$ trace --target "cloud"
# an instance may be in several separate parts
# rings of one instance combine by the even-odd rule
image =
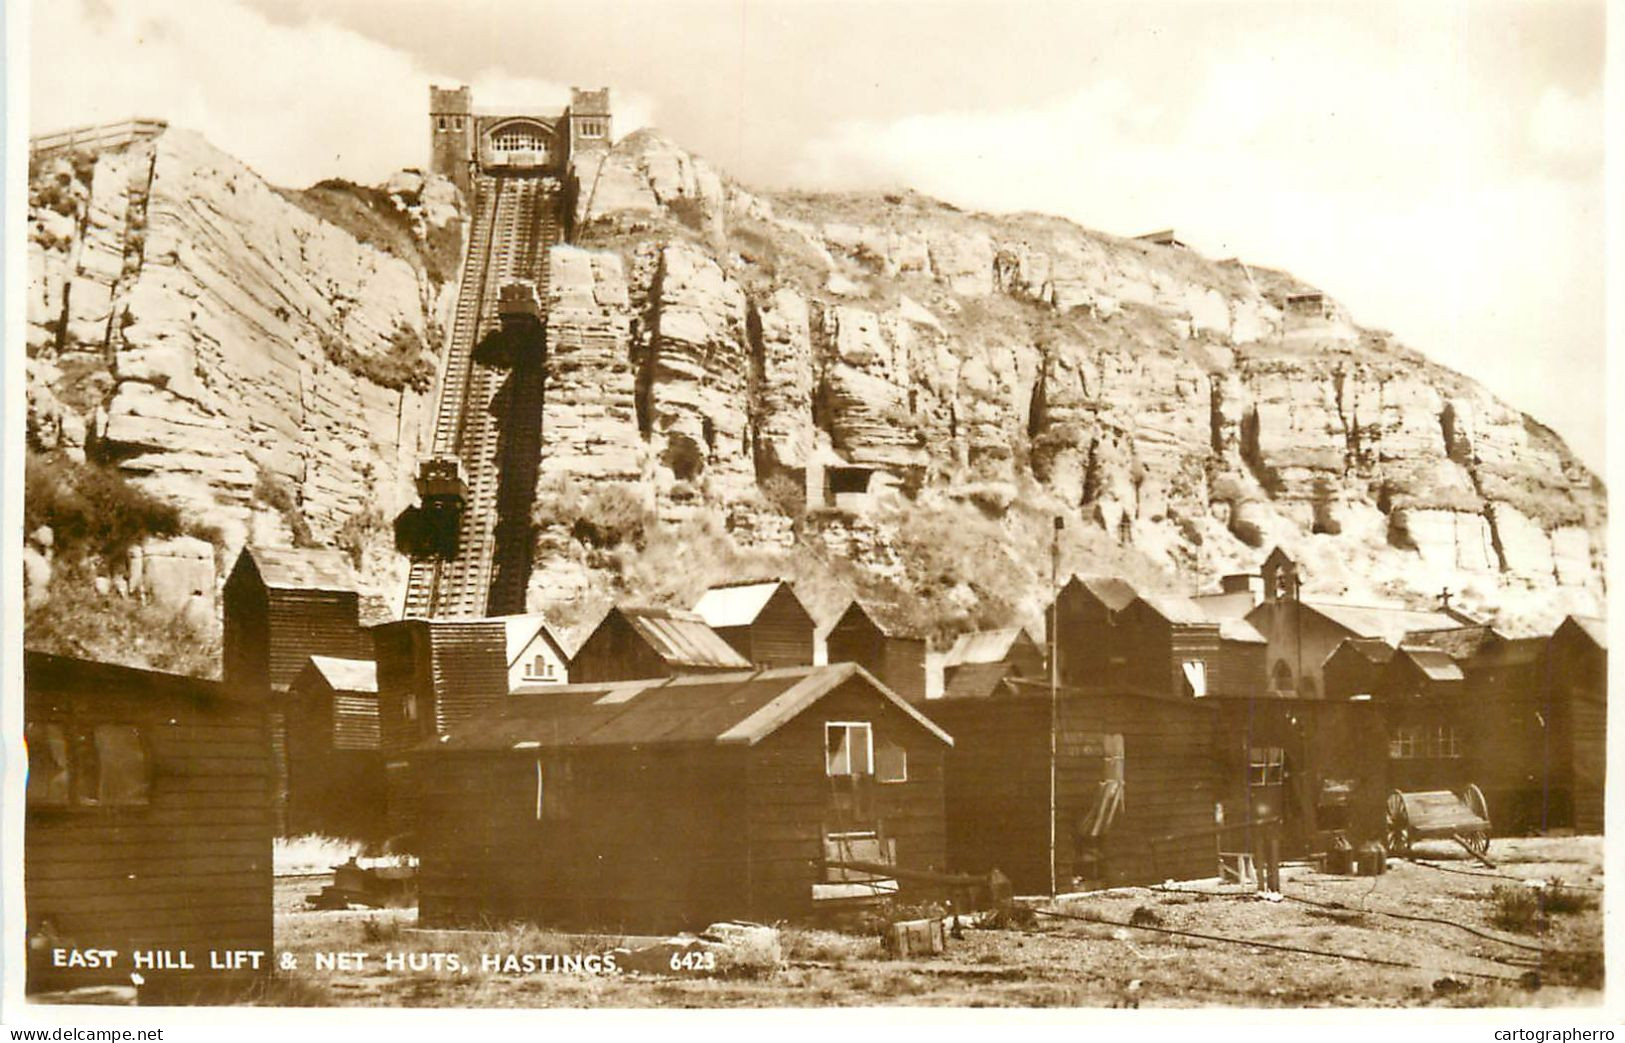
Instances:
[[[1359,52],[1339,41],[1272,47],[1266,42],[1180,71],[1200,86],[1181,110],[1153,104],[1113,81],[1098,82],[1029,107],[919,114],[888,121],[847,120],[805,144],[793,176],[809,187],[911,186],[963,206],[993,211],[1038,210],[1067,216],[1089,227],[1127,236],[1170,225],[1210,257],[1232,256],[1292,271],[1343,300],[1361,323],[1390,330],[1440,361],[1477,377],[1509,401],[1558,426],[1593,465],[1601,463],[1603,312],[1600,161],[1584,161],[1601,140],[1600,98],[1576,98],[1552,87],[1512,116],[1495,94],[1449,63]]]
[[[425,68],[409,54],[320,19],[280,26],[234,0],[188,3],[159,0],[125,0],[115,5],[93,0],[60,0],[33,8],[31,51],[31,133],[149,115],[203,133],[212,143],[243,160],[274,183],[298,186],[333,176],[376,184],[397,168],[425,163],[427,85],[456,83],[459,78]],[[552,111],[568,101],[568,85],[492,72],[473,77],[475,103],[482,110],[501,100],[531,110]],[[616,94],[616,132],[627,132],[648,123],[654,108],[647,98]]]

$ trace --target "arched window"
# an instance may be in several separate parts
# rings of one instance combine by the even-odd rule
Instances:
[[[1278,660],[1273,667],[1271,675],[1271,687],[1278,691],[1291,691],[1296,688],[1292,671],[1284,660]]]
[[[499,126],[491,134],[491,147],[497,151],[532,151],[543,152],[547,150],[549,136],[545,128],[538,124],[527,122],[514,122]]]

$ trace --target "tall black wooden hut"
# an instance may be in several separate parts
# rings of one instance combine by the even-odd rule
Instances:
[[[781,579],[747,581],[716,586],[707,591],[694,606],[695,613],[745,659],[760,667],[813,665],[816,624],[789,584]]]
[[[1203,701],[1124,689],[1066,688],[1056,692],[1055,886],[1062,891],[1084,886],[1142,884],[1177,878],[1209,877],[1216,873],[1215,800],[1212,755],[1215,722],[1211,705]],[[947,785],[948,859],[954,871],[981,873],[997,868],[1009,876],[1018,893],[1045,893],[1050,887],[1050,761],[1051,699],[1048,684],[1009,679],[988,697],[948,697],[929,703],[930,716],[956,737],[949,755]]]
[[[1546,663],[1548,696],[1553,720],[1551,743],[1551,785],[1555,790],[1567,792],[1572,827],[1578,831],[1599,834],[1603,832],[1607,742],[1607,627],[1601,619],[1570,615],[1551,636]]]
[[[696,613],[681,609],[624,605],[613,607],[577,650],[568,669],[572,682],[585,683],[732,671],[748,668],[751,664]]]
[[[448,729],[506,698],[508,691],[506,626],[503,620],[441,620],[407,619],[372,628],[378,692],[378,734],[385,775],[388,834],[404,843],[409,841],[416,818],[416,789],[411,780],[407,751],[425,741],[447,734]]]
[[[272,826],[268,803],[269,749],[264,703],[211,681],[30,652],[24,655],[23,713],[29,764],[22,852],[30,992],[109,981],[128,983],[135,970],[155,989],[175,990],[252,975],[251,967],[226,971],[209,968],[209,950],[243,949],[263,952],[259,971],[272,966]],[[108,968],[54,967],[53,949],[117,949],[117,957]],[[134,965],[135,950],[185,951],[196,970],[183,972]]]
[[[628,931],[662,931],[725,919],[770,920],[808,915],[822,899],[889,893],[900,881],[826,864],[833,861],[873,862],[931,871],[944,868],[943,765],[949,735],[855,665],[843,665],[550,687],[545,693],[513,695],[492,710],[453,726],[446,741],[426,743],[414,755],[422,809],[419,840],[421,921],[429,927],[520,920]]]
[[[376,664],[372,660],[311,656],[289,689],[287,722],[288,788],[285,829],[290,835],[315,834],[374,840],[382,839],[385,827],[384,769],[380,741]]]
[[[370,642],[361,625],[357,577],[348,558],[340,551],[325,549],[245,548],[239,555],[225,583],[223,603],[223,680],[237,690],[256,693],[269,705],[273,761],[273,816],[279,832],[288,832],[286,812],[289,787],[287,740],[287,690],[312,655],[367,659],[371,654]]]
[[[858,664],[907,701],[917,703],[925,701],[927,686],[926,673],[927,639],[888,605],[854,600],[837,620],[827,635],[827,658],[830,663],[848,662]]]

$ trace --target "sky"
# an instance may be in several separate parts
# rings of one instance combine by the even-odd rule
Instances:
[[[1093,2],[764,0],[558,3],[518,0],[57,0],[32,6],[29,112],[35,132],[144,114],[198,130],[278,184],[301,185],[335,175],[376,183],[398,168],[427,162],[427,85],[471,83],[477,109],[560,108],[571,84],[613,88],[617,134],[653,125],[747,184],[764,188],[912,187],[971,209],[1051,212],[1126,236],[1170,226],[1202,253],[1287,269],[1339,298],[1362,324],[1387,330],[1556,429],[1592,468],[1602,470],[1605,444],[1603,165],[1604,7],[1600,0],[1343,2]]]

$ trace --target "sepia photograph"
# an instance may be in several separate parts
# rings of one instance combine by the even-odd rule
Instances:
[[[924,0],[64,0],[6,5],[4,1001],[8,1024],[69,1025],[127,1007],[264,1019],[306,1007],[361,1030],[412,1009],[1061,1008],[1074,1024],[1177,1008],[1235,1011],[1398,1008],[1412,1020],[1500,1010],[1502,1026],[1612,1024],[1605,978],[1608,302],[1604,167],[1608,14],[1604,1]]]

